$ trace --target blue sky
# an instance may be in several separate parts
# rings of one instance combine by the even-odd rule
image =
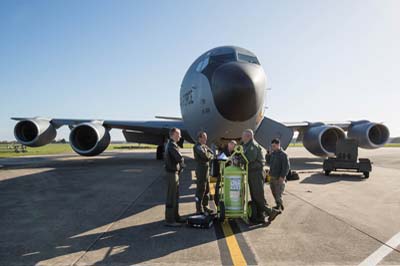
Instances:
[[[232,44],[246,48],[256,53],[267,74],[272,90],[268,92],[266,115],[281,121],[337,121],[363,119],[386,122],[394,136],[400,136],[400,121],[397,116],[399,112],[400,88],[400,1],[339,1],[240,1],[38,1],[4,1],[0,1],[0,139],[13,139],[13,122],[8,118],[12,116],[39,116],[69,118],[93,118],[138,120],[153,119],[155,115],[180,116],[179,87],[186,70],[201,53],[216,46]],[[115,130],[112,134],[114,140],[123,139],[122,134]],[[67,137],[68,130],[63,128],[57,138]]]

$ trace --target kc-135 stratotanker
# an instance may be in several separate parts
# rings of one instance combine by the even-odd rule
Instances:
[[[273,138],[280,138],[283,148],[287,147],[291,141],[295,130],[299,132],[297,140],[301,140],[308,151],[317,156],[325,157],[334,155],[337,141],[347,138],[356,139],[360,148],[372,149],[381,147],[389,140],[389,130],[384,124],[371,122],[367,120],[355,121],[347,121],[339,123],[305,122],[284,123],[276,121],[264,115],[265,92],[267,84],[266,75],[256,55],[248,50],[233,46],[224,46],[212,49],[206,52],[194,61],[187,71],[183,79],[180,90],[180,105],[182,118],[159,116],[158,120],[146,121],[127,121],[92,119],[67,119],[32,117],[17,117],[11,118],[18,121],[14,129],[14,134],[18,142],[27,146],[36,147],[48,144],[55,139],[58,128],[66,125],[71,129],[69,139],[72,149],[77,153],[84,156],[94,156],[103,152],[110,143],[110,129],[122,129],[126,141],[130,142],[152,144],[158,145],[157,152],[157,158],[162,159],[164,144],[168,138],[168,132],[171,127],[181,128],[183,138],[179,144],[182,146],[184,140],[193,143],[196,139],[197,132],[202,130],[207,132],[209,145],[220,147],[232,139],[239,140],[243,129],[254,129],[256,141],[266,149]]]

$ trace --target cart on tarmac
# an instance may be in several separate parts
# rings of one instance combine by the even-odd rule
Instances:
[[[222,222],[228,219],[240,218],[248,223],[253,214],[253,205],[249,199],[248,170],[248,161],[244,154],[242,146],[236,146],[232,155],[226,160],[219,160],[219,174],[220,178],[219,197],[217,208],[217,218]]]
[[[345,170],[349,171],[350,170],[363,173],[365,178],[369,178],[369,175],[372,170],[371,161],[366,158],[358,158],[358,145],[356,140],[350,139],[345,139],[337,143],[336,148],[335,157],[331,157],[324,160],[323,165],[323,169],[326,176],[330,175],[331,171]]]

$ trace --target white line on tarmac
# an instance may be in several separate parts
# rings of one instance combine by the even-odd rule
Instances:
[[[400,232],[395,235],[388,241],[358,265],[361,266],[371,266],[376,265],[385,257],[394,250],[400,245]]]

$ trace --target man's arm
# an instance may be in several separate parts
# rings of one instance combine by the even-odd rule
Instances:
[[[201,159],[202,160],[206,162],[208,162],[211,158],[211,154],[207,151],[208,150],[204,151],[201,145],[196,145],[195,148],[195,150],[197,154]]]
[[[286,153],[282,152],[281,154],[282,166],[280,176],[281,177],[285,178],[289,172],[290,168],[290,163],[288,157]]]
[[[183,158],[179,151],[174,147],[171,147],[169,150],[170,154],[174,159],[177,163],[181,164],[183,162]]]

